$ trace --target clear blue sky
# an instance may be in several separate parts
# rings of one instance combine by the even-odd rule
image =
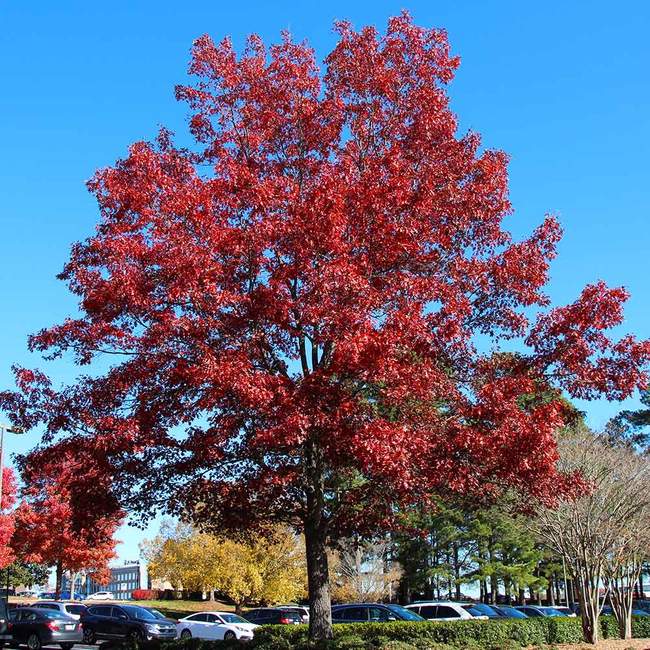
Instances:
[[[0,305],[0,389],[10,386],[10,364],[35,365],[24,347],[27,334],[61,319],[76,308],[64,285],[55,279],[68,255],[70,243],[92,232],[98,213],[83,184],[97,167],[111,164],[134,140],[151,138],[162,123],[182,134],[186,110],[173,99],[173,85],[184,80],[191,41],[207,31],[216,41],[229,33],[239,47],[248,33],[257,32],[269,43],[286,27],[299,39],[308,38],[322,60],[334,42],[331,26],[334,19],[348,18],[357,26],[371,23],[383,28],[388,17],[408,8],[420,25],[445,27],[462,64],[450,92],[463,129],[471,128],[483,134],[485,145],[505,149],[511,156],[511,194],[516,213],[508,225],[517,236],[528,233],[548,211],[558,213],[566,233],[554,266],[550,293],[556,304],[572,301],[585,283],[599,278],[631,289],[625,329],[650,338],[650,293],[647,264],[650,247],[650,85],[648,81],[650,4],[644,1],[604,2],[438,1],[220,2],[215,0],[93,3],[0,0]],[[126,528],[120,532],[122,559],[136,557],[141,532]],[[587,406],[591,425],[599,427],[620,407],[605,402]],[[36,441],[35,434],[7,440],[7,452],[25,451]],[[73,376],[65,362],[51,369],[62,380]]]

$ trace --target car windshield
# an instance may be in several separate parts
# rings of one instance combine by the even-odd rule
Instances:
[[[564,613],[550,607],[547,607],[543,609],[543,611],[546,615],[547,616],[558,617],[558,616],[562,617],[566,616]]]
[[[132,618],[146,620],[155,620],[158,618],[151,611],[145,608],[137,606],[123,606],[124,611]]]
[[[224,613],[219,616],[227,623],[242,623],[246,624],[250,622],[235,614],[230,614]]]
[[[518,610],[513,607],[507,606],[501,606],[500,608],[506,616],[513,618],[528,618],[524,613]]]
[[[388,604],[387,606],[389,610],[398,615],[401,619],[405,620],[414,621],[421,621],[426,620],[417,614],[401,606],[392,604]]]
[[[157,610],[153,609],[149,610],[154,616],[155,617],[159,619],[165,619],[167,618],[164,614]]]
[[[486,616],[494,618],[499,616],[497,612],[491,607],[487,605],[481,603],[472,604],[462,605],[464,609],[474,616]]]

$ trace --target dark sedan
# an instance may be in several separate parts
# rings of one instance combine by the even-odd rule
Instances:
[[[18,608],[10,611],[10,618],[9,629],[14,643],[27,645],[30,650],[39,650],[44,645],[58,645],[64,650],[70,650],[74,644],[82,642],[82,630],[79,621],[58,611],[33,608]]]
[[[391,604],[369,603],[360,603],[356,604],[336,605],[332,607],[332,623],[382,622],[399,621],[424,621],[425,619],[414,612],[399,605]]]

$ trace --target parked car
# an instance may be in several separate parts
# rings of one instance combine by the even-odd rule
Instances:
[[[562,617],[566,615],[562,613],[553,608],[540,606],[527,605],[525,606],[516,606],[516,609],[522,612],[529,617]]]
[[[489,619],[497,619],[502,617],[493,606],[482,603],[459,603],[462,607],[474,617],[483,616]]]
[[[28,591],[20,591],[16,593],[16,597],[27,598],[33,598],[38,597],[38,593],[34,591],[26,590]]]
[[[30,607],[40,609],[46,609],[54,611],[58,611],[75,619],[79,620],[82,614],[85,614],[87,610],[86,606],[80,603],[59,601],[38,601]]]
[[[217,640],[251,640],[254,635],[253,629],[259,626],[235,614],[224,612],[202,612],[191,615],[179,620],[176,627],[178,637],[184,639],[193,638]]]
[[[19,644],[26,644],[30,650],[38,650],[45,645],[58,645],[64,650],[70,650],[74,644],[82,642],[82,629],[79,621],[59,611],[44,609],[22,607],[10,610],[8,628],[11,634],[13,642]]]
[[[562,614],[568,617],[575,617],[577,616],[575,612],[569,607],[567,606],[556,605],[551,607],[556,610]]]
[[[505,618],[513,618],[524,619],[529,617],[526,614],[518,610],[516,607],[508,605],[491,605],[490,607],[496,611],[499,615]]]
[[[38,599],[45,599],[50,600],[54,599],[56,595],[55,592],[41,592],[37,595]]]
[[[647,610],[633,608],[630,613],[634,616],[646,617],[650,616],[650,614]],[[600,614],[607,615],[612,615],[614,614],[613,610],[611,606],[603,606]]]
[[[4,642],[8,642],[12,640],[12,636],[9,630],[10,615],[10,611],[7,605],[7,601],[3,599],[0,599],[0,645],[4,645]]]
[[[463,607],[457,603],[446,601],[423,601],[407,605],[406,609],[414,612],[427,620],[449,621],[458,620],[462,620],[487,619],[488,617],[484,615],[474,616]]]
[[[145,607],[133,605],[91,605],[82,617],[84,643],[91,645],[97,640],[108,639],[127,639],[135,641],[155,640],[170,640],[176,638],[176,621],[169,619],[162,619],[158,617]]]
[[[59,595],[59,600],[65,600],[80,601],[84,599],[84,595],[77,592],[75,592],[71,595],[70,591],[62,590]],[[53,593],[53,600],[55,595]]]
[[[284,609],[297,612],[302,618],[302,622],[306,624],[309,623],[310,615],[310,611],[308,607],[299,605],[292,603],[279,605],[277,606]]]
[[[352,604],[336,605],[332,607],[332,619],[333,623],[376,622],[387,622],[399,620],[408,621],[421,621],[425,620],[422,616],[402,606],[393,604],[367,603],[354,603]]]
[[[259,608],[250,610],[244,614],[244,618],[249,622],[257,625],[272,624],[302,624],[302,619],[300,614],[289,608],[275,607],[277,608]]]
[[[106,591],[98,591],[94,593],[87,596],[84,600],[114,600],[114,596],[112,592]]]

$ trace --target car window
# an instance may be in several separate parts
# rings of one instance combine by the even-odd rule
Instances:
[[[28,611],[23,611],[21,616],[20,621],[34,621],[38,619],[36,612]]]
[[[108,614],[114,618],[129,618],[129,616],[127,612],[123,609],[119,607],[113,607],[109,609],[111,610],[110,614]]]
[[[221,614],[219,618],[226,623],[241,623],[246,624],[248,621],[241,617],[235,614],[223,613],[225,614]]]
[[[542,616],[541,612],[540,612],[535,609],[526,607],[521,610],[522,611],[528,616],[534,617],[538,617]]]
[[[339,618],[342,618],[343,620],[358,621],[368,621],[368,609],[360,607],[349,607],[344,609],[339,614]]]
[[[91,614],[101,616],[111,616],[112,607],[108,606],[94,606],[88,609]]]
[[[436,605],[429,605],[427,606],[422,606],[415,608],[413,607],[408,609],[417,613],[421,616],[425,618],[430,619],[435,618],[436,614]]]
[[[442,605],[437,606],[436,618],[460,618],[460,613],[451,607]]]
[[[192,621],[205,621],[205,614],[193,614],[185,619],[185,620]]]
[[[78,615],[80,615],[85,612],[86,608],[82,605],[77,605],[73,604],[71,605],[65,605],[64,607],[65,611],[71,614]]]
[[[369,615],[370,621],[375,622],[384,622],[389,620],[390,614],[387,610],[377,607],[370,607],[369,610]]]
[[[413,621],[422,621],[424,620],[421,616],[416,613],[405,608],[399,605],[393,604],[388,604],[386,607],[392,612],[395,617],[402,620]]]
[[[213,614],[206,614],[206,621],[210,623],[221,623],[219,617]]]
[[[138,619],[151,620],[156,620],[156,616],[152,612],[147,609],[143,607],[139,606],[128,605],[121,608],[115,608],[123,610],[130,618]]]

